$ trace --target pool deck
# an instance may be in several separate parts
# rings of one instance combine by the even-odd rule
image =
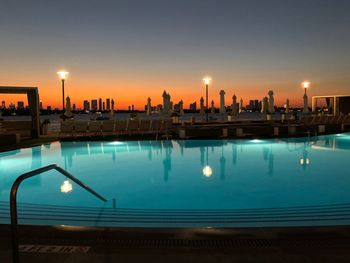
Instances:
[[[350,227],[284,228],[215,229],[132,229],[90,228],[22,226],[19,228],[20,238],[20,244],[26,244],[28,249],[20,254],[21,262],[48,262],[52,263],[61,262],[67,263],[74,262],[218,262],[336,262],[350,262]],[[8,225],[0,225],[0,262],[11,262],[11,248],[10,229]],[[60,246],[68,246],[89,247],[89,251],[71,253],[67,252],[46,253],[42,251],[46,246],[55,247]]]

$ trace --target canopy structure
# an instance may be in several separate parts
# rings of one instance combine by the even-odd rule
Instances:
[[[40,135],[40,122],[39,101],[39,97],[38,88],[36,87],[28,87],[8,86],[0,86],[0,94],[27,94],[29,108],[30,108],[31,115],[32,119],[31,132],[31,136],[34,138],[38,138]]]
[[[334,114],[332,115],[339,115],[340,113],[345,114],[349,114],[350,112],[350,95],[331,95],[327,96],[313,96],[312,99],[312,112],[315,112],[317,108],[317,102],[320,100],[325,100],[328,110]]]

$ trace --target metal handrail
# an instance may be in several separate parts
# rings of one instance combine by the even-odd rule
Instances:
[[[53,169],[64,175],[66,177],[70,179],[89,192],[104,202],[107,202],[107,199],[103,197],[81,181],[65,170],[56,164],[52,164],[47,166],[25,173],[19,176],[15,181],[12,186],[10,194],[10,202],[11,224],[12,245],[13,255],[13,262],[18,263],[19,261],[19,256],[18,233],[18,225],[17,204],[17,195],[18,189],[20,185],[24,180]]]

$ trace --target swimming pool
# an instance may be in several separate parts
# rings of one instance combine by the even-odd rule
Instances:
[[[128,227],[251,227],[348,225],[350,221],[350,134],[340,134],[306,138],[297,138],[281,140],[199,140],[80,142],[57,142],[35,147],[0,153],[0,223],[5,224],[9,223],[9,191],[16,177],[25,172],[50,164],[56,163],[84,182],[110,201],[104,203],[55,171],[51,171],[23,182],[18,193],[20,224]],[[113,207],[113,197],[116,201],[116,207]]]

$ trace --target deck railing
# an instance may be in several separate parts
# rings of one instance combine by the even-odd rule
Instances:
[[[52,164],[29,172],[21,175],[16,179],[12,186],[10,194],[10,204],[11,226],[12,249],[13,257],[13,262],[18,263],[19,261],[19,256],[18,233],[18,225],[17,204],[17,195],[18,189],[22,181],[50,170],[55,170],[62,174],[92,194],[96,197],[104,202],[107,202],[107,199],[102,196],[81,181],[71,174],[56,164]]]

